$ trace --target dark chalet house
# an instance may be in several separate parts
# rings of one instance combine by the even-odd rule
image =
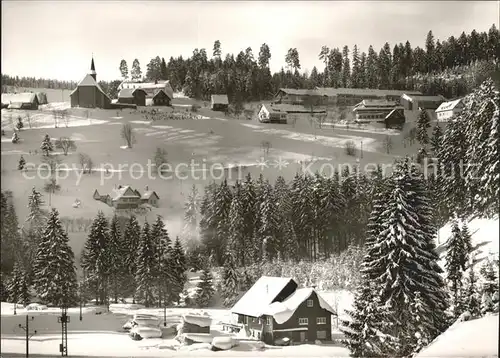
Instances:
[[[71,107],[93,108],[111,109],[111,99],[102,89],[97,82],[96,77],[97,75],[95,69],[94,60],[92,57],[90,73],[85,76],[78,84],[76,88],[70,93]]]
[[[268,344],[274,344],[277,340],[287,337],[295,344],[300,343],[320,341],[327,342],[332,340],[332,326],[331,321],[332,315],[336,316],[336,311],[312,288],[298,288],[298,284],[291,278],[262,276],[244,295],[232,308],[231,313],[238,316],[238,323],[247,326],[252,336],[263,341]]]

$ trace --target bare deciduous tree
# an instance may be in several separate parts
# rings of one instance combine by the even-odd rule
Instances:
[[[61,110],[60,113],[60,117],[64,122],[66,127],[70,126],[69,125],[69,121],[70,117],[67,111],[68,110]]]
[[[79,162],[81,166],[82,170],[83,175],[84,174],[86,173],[91,174],[93,167],[93,162],[89,155],[88,155],[84,153],[79,153]]]
[[[391,154],[390,153],[393,147],[393,144],[392,139],[390,135],[386,135],[384,139],[384,140],[383,144],[387,154]]]
[[[77,146],[73,140],[67,137],[60,137],[55,143],[55,147],[62,150],[65,156],[68,154],[69,150],[76,150]]]
[[[157,147],[154,157],[154,161],[155,163],[156,169],[159,174],[162,173],[165,169],[164,167],[167,162],[167,152],[164,148]]]
[[[26,113],[25,117],[28,124],[29,128],[32,128],[31,117],[30,113],[28,113],[30,112]]]
[[[55,109],[52,110],[52,115],[54,119],[54,125],[56,129],[58,126],[59,111]]]
[[[136,142],[135,137],[132,126],[128,123],[123,124],[123,125],[121,129],[121,134],[122,138],[126,141],[127,145],[128,148],[132,148],[132,145]]]
[[[261,142],[261,146],[263,151],[265,155],[268,155],[271,148],[271,142],[266,140],[265,140]]]
[[[56,155],[52,155],[54,156],[43,156],[42,159],[42,165],[49,171],[50,175],[54,175],[57,171],[58,167],[62,162],[62,160]]]
[[[55,194],[55,192],[59,191],[61,190],[61,186],[58,183],[55,177],[51,177],[45,184],[44,187],[44,191],[48,193]]]
[[[349,156],[355,156],[357,151],[356,145],[355,145],[354,141],[350,140],[344,144],[345,153]]]

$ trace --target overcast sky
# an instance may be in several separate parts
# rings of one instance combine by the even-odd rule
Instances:
[[[412,46],[423,46],[427,32],[432,30],[436,38],[443,40],[453,35],[458,37],[462,31],[487,31],[493,23],[499,25],[499,1],[476,2],[460,1],[352,1],[290,2],[226,1],[216,2],[160,1],[142,2],[122,1],[2,1],[2,30],[1,57],[2,73],[13,75],[79,80],[88,72],[92,52],[94,55],[98,79],[111,80],[120,78],[118,67],[121,59],[126,59],[130,67],[134,58],[138,58],[144,73],[148,61],[158,55],[168,60],[171,56],[190,56],[194,48],[205,48],[211,57],[214,40],[220,40],[224,57],[227,52],[236,54],[250,46],[257,57],[261,43],[267,43],[271,50],[271,71],[278,71],[284,64],[285,54],[290,47],[298,48],[302,70],[310,70],[314,66],[323,67],[318,57],[322,45],[339,48],[347,44],[351,50],[355,43],[364,52],[371,43],[377,52],[386,41],[392,45],[409,40]]]

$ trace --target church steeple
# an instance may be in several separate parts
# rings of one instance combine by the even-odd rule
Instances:
[[[96,75],[95,66],[94,62],[93,55],[92,56],[90,71],[90,75],[94,78],[95,81],[96,79]]]

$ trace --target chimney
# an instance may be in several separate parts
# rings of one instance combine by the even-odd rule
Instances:
[[[148,191],[148,186],[146,184],[145,189],[145,191]]]

